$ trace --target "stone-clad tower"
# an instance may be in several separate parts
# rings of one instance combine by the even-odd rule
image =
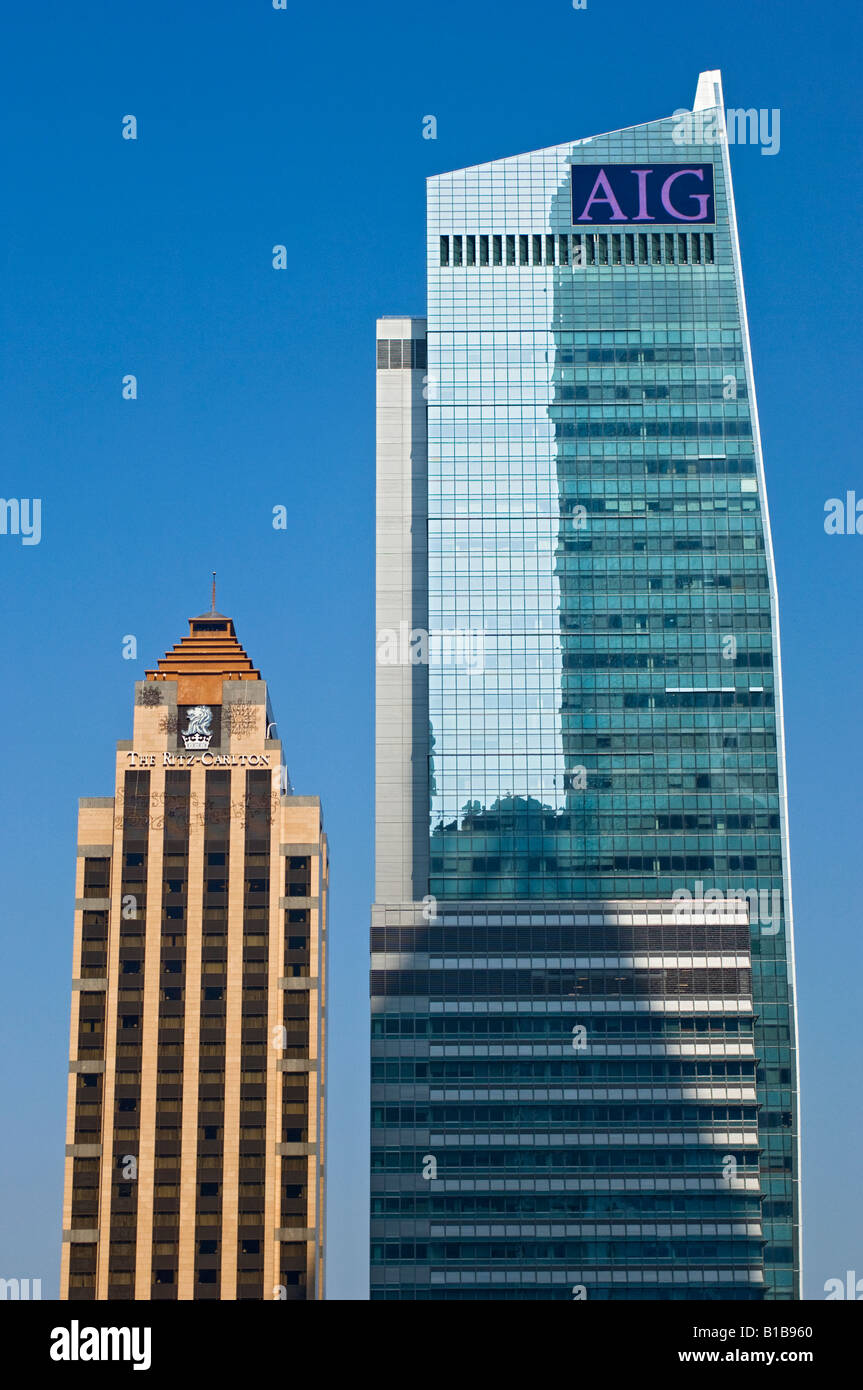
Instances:
[[[292,795],[264,683],[237,639],[232,620],[216,612],[190,620],[190,631],[136,687],[133,739],[117,744],[115,796],[80,801],[61,1288],[63,1299],[320,1299],[323,1295],[324,1000],[326,971],[327,846],[318,798]]]

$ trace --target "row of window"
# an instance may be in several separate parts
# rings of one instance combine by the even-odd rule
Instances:
[[[715,263],[714,233],[645,233],[632,233],[441,235],[439,245],[441,267],[512,266],[659,265],[698,265]]]
[[[502,1136],[494,1135],[502,1147],[470,1146],[448,1148],[444,1164],[439,1162],[438,1179],[456,1176],[460,1171],[484,1174],[499,1171],[535,1170],[539,1175],[563,1177],[566,1170],[576,1170],[585,1173],[624,1174],[624,1170],[636,1170],[651,1176],[661,1169],[664,1176],[705,1174],[716,1178],[728,1156],[736,1160],[738,1177],[757,1177],[759,1173],[759,1154],[754,1145],[750,1151],[720,1146],[683,1147],[621,1146],[622,1136],[608,1136],[602,1145],[577,1146],[561,1141],[561,1148],[515,1147],[505,1144]],[[425,1149],[374,1146],[372,1150],[372,1172],[405,1173],[421,1178]],[[791,1171],[790,1155],[784,1163],[784,1171]]]
[[[419,1060],[407,1057],[391,1061],[371,1061],[371,1082],[409,1084],[447,1081],[474,1085],[503,1082],[514,1086],[520,1078],[532,1081],[565,1081],[570,1085],[576,1079],[580,1085],[598,1085],[610,1082],[623,1082],[653,1084],[704,1079],[721,1084],[730,1077],[755,1082],[755,1057],[744,1060],[715,1059],[702,1061],[686,1059],[665,1061],[657,1058],[614,1060],[599,1059],[573,1052],[566,1062],[536,1058]],[[785,1085],[790,1085],[790,1071],[783,1069]],[[560,1045],[569,1045],[571,1039],[562,1037]]]
[[[620,439],[639,440],[688,438],[699,439],[705,446],[712,440],[740,438],[751,441],[753,428],[747,419],[707,418],[644,419],[637,408],[625,407],[626,411],[632,411],[632,418],[611,418],[611,410],[595,408],[596,418],[574,420],[576,406],[558,406],[552,403],[547,406],[547,418],[553,427],[556,442],[567,439]],[[431,448],[454,441],[486,444],[497,438],[512,451],[515,434],[513,422],[507,419],[491,417],[488,421],[453,421],[448,417],[436,420],[430,439]],[[538,426],[530,419],[524,422],[522,438],[528,442],[536,438]],[[545,413],[540,422],[544,439],[546,418]]]
[[[427,365],[427,344],[425,339],[377,339],[377,369],[425,369]]]
[[[539,335],[535,345],[529,333],[513,333],[508,345],[506,335],[485,331],[482,337],[446,331],[444,326],[438,330],[438,366],[445,378],[449,376],[461,381],[479,362],[501,369],[513,366],[537,367],[540,363],[543,370],[552,352],[556,367],[599,365],[615,369],[680,365],[723,368],[744,363],[743,352],[738,333],[726,333],[720,345],[717,330],[699,330],[698,337],[716,337],[716,341],[694,343],[695,329],[657,331],[660,342],[653,343],[654,332],[646,328],[622,335],[624,341],[615,346],[585,345],[586,337],[614,340],[614,333],[569,333],[564,330]],[[643,335],[648,342],[635,341]],[[683,335],[684,342],[673,341]]]
[[[399,1261],[422,1262],[450,1262],[456,1260],[507,1262],[516,1265],[563,1260],[633,1262],[652,1262],[656,1260],[673,1260],[675,1264],[716,1259],[744,1264],[761,1263],[761,1244],[741,1236],[739,1240],[707,1242],[700,1238],[684,1243],[645,1240],[613,1241],[562,1241],[545,1244],[527,1241],[478,1243],[474,1241],[415,1244],[411,1242],[372,1244],[371,1261],[375,1264]]]
[[[508,969],[423,971],[419,970],[371,970],[371,992],[373,996],[427,997],[430,993],[452,999],[461,996],[474,998],[528,995],[564,997],[585,996],[611,999],[661,997],[717,997],[736,998],[751,993],[751,982],[748,969],[665,969],[653,971],[627,970],[618,974],[597,969],[590,973],[573,974],[569,969],[513,970]]]
[[[679,1196],[637,1194],[521,1193],[480,1195],[473,1193],[425,1196],[414,1193],[372,1197],[372,1214],[399,1217],[451,1217],[487,1219],[498,1216],[522,1219],[529,1216],[545,1219],[574,1218],[628,1220],[682,1219],[757,1221],[760,1217],[791,1218],[791,1202],[763,1200],[757,1194],[747,1195],[736,1191],[712,1192],[698,1191]]]
[[[483,1284],[475,1273],[471,1273],[472,1285],[447,1288],[437,1284],[433,1287],[406,1282],[384,1287],[372,1285],[369,1298],[373,1301],[571,1301],[570,1280],[563,1286],[540,1283],[541,1275],[533,1272],[525,1277],[538,1282],[523,1286],[518,1275],[518,1286],[506,1288],[499,1282]],[[716,1301],[726,1301],[729,1297],[729,1284],[703,1283],[700,1279],[696,1287],[688,1288],[673,1287],[658,1278],[645,1288],[626,1287],[626,1301]],[[607,1283],[590,1285],[590,1302],[619,1300],[621,1296],[621,1285]],[[763,1301],[764,1293],[760,1287],[748,1288],[737,1282],[733,1295],[735,1301]],[[503,1274],[494,1272],[490,1278],[503,1280]],[[787,1270],[787,1284],[792,1284],[792,1271]],[[785,1271],[780,1271],[776,1281],[781,1283]],[[748,1278],[744,1272],[739,1278]]]
[[[376,1015],[372,1021],[372,1037],[434,1037],[463,1041],[481,1037],[507,1035],[524,1040],[530,1037],[559,1039],[562,1025],[558,1019],[528,1015],[521,1017],[477,1017],[469,1018],[398,1015]],[[691,1035],[696,1033],[713,1041],[742,1038],[750,1041],[752,1037],[752,1019],[725,1017],[597,1017],[591,1021],[591,1033],[598,1038],[610,1037],[620,1042],[653,1035],[665,1042],[681,1037],[691,1041]],[[788,1042],[790,1034],[788,1024],[764,1027],[763,1034],[765,1040]]]

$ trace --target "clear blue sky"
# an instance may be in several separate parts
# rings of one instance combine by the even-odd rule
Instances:
[[[851,68],[863,38],[858,4],[730,0],[712,6],[593,0],[580,12],[567,1],[299,6],[276,12],[270,0],[150,0],[145,6],[46,2],[5,12],[2,23],[2,496],[42,498],[42,543],[0,535],[3,606],[0,815],[3,895],[0,1276],[40,1277],[57,1293],[77,797],[111,794],[114,741],[131,735],[132,685],[208,604],[210,569],[219,570],[219,603],[268,682],[297,792],[321,794],[332,848],[329,1296],[362,1297],[366,1288],[367,937],[372,883],[373,469],[374,317],[424,311],[424,180],[426,175],[653,119],[692,103],[699,70],[722,67],[728,106],[781,109],[781,151],[772,157],[742,146],[732,158],[781,597],[803,1072],[806,1295],[822,1298],[825,1279],[863,1268],[860,1098],[861,854],[860,837],[861,536],[825,536],[824,500],[863,487],[859,429],[861,297],[859,87]],[[138,401],[120,399],[124,373],[139,377]],[[271,247],[286,244],[290,269],[272,270]],[[123,115],[138,117],[138,142],[121,139]],[[122,660],[123,635],[137,636],[139,661]],[[288,530],[271,529],[272,506],[288,507]],[[437,117],[438,140],[422,139],[422,117]]]

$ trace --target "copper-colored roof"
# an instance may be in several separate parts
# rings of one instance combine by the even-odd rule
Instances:
[[[210,676],[225,680],[261,680],[260,675],[236,637],[233,621],[221,614],[212,611],[189,620],[190,632],[159,661],[156,669],[146,671],[146,680],[176,680],[182,677]]]

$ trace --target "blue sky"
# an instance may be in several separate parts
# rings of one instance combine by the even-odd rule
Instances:
[[[296,791],[321,794],[332,850],[329,1296],[363,1297],[366,1286],[367,934],[372,885],[373,465],[374,319],[381,314],[424,312],[424,178],[433,173],[658,118],[692,102],[699,70],[721,67],[728,106],[781,109],[781,150],[771,157],[741,146],[732,157],[780,589],[802,1048],[807,1297],[822,1297],[825,1279],[863,1268],[860,1089],[860,738],[862,536],[825,536],[824,501],[863,486],[859,438],[860,217],[859,88],[847,60],[861,45],[860,7],[732,0],[711,7],[604,0],[482,4],[312,6],[151,0],[145,7],[47,2],[3,16],[0,160],[4,198],[0,413],[3,497],[42,498],[41,544],[0,535],[5,677],[0,684],[0,844],[4,890],[0,1174],[0,1276],[42,1277],[46,1295],[57,1291],[77,797],[111,794],[114,742],[131,734],[132,682],[187,630],[186,619],[208,606],[210,570],[219,570],[219,604],[268,682]],[[121,400],[121,378],[138,376],[138,400]],[[288,247],[289,270],[272,270],[274,244]],[[125,114],[137,116],[138,141],[120,138]],[[124,635],[137,636],[139,661],[122,659]],[[287,506],[287,530],[271,528],[274,505]],[[425,115],[437,116],[437,140],[421,138]]]

